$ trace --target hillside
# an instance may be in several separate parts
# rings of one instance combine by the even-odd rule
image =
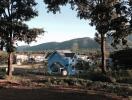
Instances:
[[[41,44],[34,46],[29,47],[25,46],[21,46],[17,48],[17,51],[39,51],[48,50],[63,49],[70,49],[74,48],[85,49],[83,48],[88,49],[95,49],[99,48],[98,42],[97,44],[93,39],[92,39],[88,37],[84,37],[86,38],[79,38],[66,41],[62,42],[50,42]]]

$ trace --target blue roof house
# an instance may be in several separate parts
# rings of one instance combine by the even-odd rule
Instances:
[[[61,51],[58,50],[56,51],[54,51],[48,58],[48,73],[51,74],[55,74],[70,75],[75,75],[76,69],[75,71],[75,66],[77,62],[77,59],[76,54],[69,51],[63,50],[59,50]],[[66,73],[63,73],[64,72]]]

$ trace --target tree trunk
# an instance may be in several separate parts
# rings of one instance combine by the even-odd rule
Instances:
[[[4,42],[2,40],[0,43],[1,47],[0,45],[0,50],[2,51],[4,46]]]
[[[104,34],[101,34],[101,53],[102,61],[101,59],[102,64],[101,69],[102,69],[102,73],[106,73],[106,62],[105,49],[105,39]]]
[[[7,75],[10,77],[12,77],[12,53],[10,52],[8,52],[8,68]]]

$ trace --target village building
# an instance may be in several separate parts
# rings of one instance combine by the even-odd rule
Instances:
[[[58,51],[54,51],[48,58],[48,73],[52,74],[56,74],[69,75],[75,75],[76,71],[75,66],[77,62],[77,58],[76,54],[71,52],[72,51],[66,50],[56,50]]]

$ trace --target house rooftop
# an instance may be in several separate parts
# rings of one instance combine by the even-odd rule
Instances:
[[[59,53],[62,57],[68,57],[73,58],[75,54],[76,53],[73,53],[69,50],[57,50],[55,51],[48,56],[48,57],[55,53],[55,52]]]
[[[65,57],[68,57],[73,58],[75,54],[76,53],[64,53]]]
[[[72,53],[72,51],[70,50],[55,50],[59,53]]]

